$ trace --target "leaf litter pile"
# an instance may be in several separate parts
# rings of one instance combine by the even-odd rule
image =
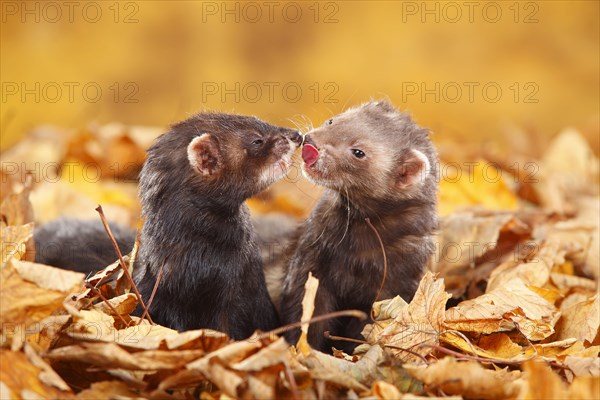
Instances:
[[[439,193],[441,221],[435,254],[413,300],[408,304],[398,297],[377,302],[372,311],[373,322],[364,329],[365,340],[352,356],[335,350],[332,356],[311,349],[306,340],[307,324],[298,345],[293,347],[271,332],[258,332],[247,340],[235,342],[222,333],[206,330],[179,332],[130,315],[139,302],[128,277],[136,249],[91,277],[34,263],[33,226],[66,214],[93,218],[97,202],[103,204],[108,218],[139,226],[134,181],[146,148],[159,131],[142,128],[112,125],[68,133],[47,128],[39,130],[3,154],[1,215],[2,254],[0,303],[1,339],[0,398],[150,398],[154,399],[229,398],[417,398],[426,397],[499,399],[600,398],[600,364],[599,235],[598,160],[578,131],[567,129],[546,146],[543,154],[498,156],[498,152],[455,152],[457,145],[439,144],[442,174]],[[302,217],[303,204],[282,184],[261,199],[248,201],[255,213],[265,207]],[[303,321],[311,319],[318,281],[311,277],[307,283]],[[39,179],[40,165],[56,165],[61,172],[56,179]],[[95,180],[77,178],[84,165],[96,166]]]

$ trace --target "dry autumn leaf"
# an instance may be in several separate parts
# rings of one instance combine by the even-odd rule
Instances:
[[[319,284],[319,281],[309,272],[308,278],[305,284],[305,291],[302,303],[302,314],[301,321],[307,321],[311,319],[314,312],[315,304],[314,304]],[[308,334],[309,324],[304,322],[301,327],[301,334],[296,347],[300,353],[307,355],[310,351],[310,346],[308,343]]]
[[[513,210],[517,208],[519,200],[509,188],[504,180],[502,172],[489,162],[482,159],[463,164],[469,168],[464,168],[454,163],[440,165],[443,178],[440,182],[439,201],[440,215],[447,215],[469,206],[479,205],[491,210]]]
[[[565,357],[564,363],[569,369],[572,374],[579,377],[585,376],[600,377],[600,359],[597,355],[599,350],[597,348],[594,355],[584,357],[570,356]]]
[[[579,131],[568,127],[558,134],[550,144],[539,166],[539,178],[533,185],[544,208],[564,213],[574,209],[571,196],[575,193],[592,195],[598,195],[598,185],[589,185],[590,182],[598,182],[599,161]]]
[[[106,381],[93,383],[90,388],[84,390],[77,394],[77,398],[84,400],[96,400],[101,398],[124,399],[141,399],[143,398],[138,391],[134,390],[130,385],[124,382],[116,380],[111,381]]]
[[[523,361],[529,358],[530,354],[523,348],[512,341],[508,335],[501,333],[497,333],[489,335],[483,336],[478,340],[476,344],[468,340],[466,336],[452,331],[448,331],[441,335],[440,341],[462,350],[464,353],[479,356],[483,358],[492,359],[497,362],[504,361],[511,363],[517,361]]]
[[[422,382],[435,393],[442,393],[450,395],[460,395],[465,398],[490,399],[512,399],[518,397],[520,386],[518,381],[519,373],[502,370],[497,371],[483,368],[479,363],[471,361],[462,362],[446,357],[428,366],[404,366],[410,374]]]
[[[438,345],[439,336],[443,329],[446,302],[450,295],[445,292],[443,281],[437,278],[431,273],[427,272],[421,281],[413,300],[407,306],[400,309],[398,314],[383,330],[365,335],[368,341],[373,344],[377,343],[387,348],[400,359],[407,362],[420,360],[413,353],[423,356],[430,352],[432,348],[423,345]]]
[[[3,349],[0,349],[0,357],[2,361],[0,368],[0,381],[2,398],[35,398],[50,399],[59,398],[64,399],[75,398],[75,396],[70,390],[66,391],[60,390],[50,385],[45,384],[42,380],[41,375],[44,371],[29,361],[26,355],[22,352],[16,352]]]
[[[1,259],[0,260],[1,269],[10,258],[23,259],[31,259],[31,250],[30,241],[33,236],[34,223],[29,223],[18,226],[5,226],[0,222]]]
[[[480,159],[471,176],[466,175],[453,184],[446,179],[442,183],[442,212],[461,210],[443,217],[437,241],[437,253],[431,264],[442,279],[426,273],[413,300],[408,304],[399,297],[375,303],[372,314],[375,319],[363,332],[368,342],[351,355],[336,351],[333,356],[310,349],[303,337],[293,351],[284,340],[260,335],[236,343],[223,333],[207,330],[178,332],[129,315],[138,304],[118,262],[85,280],[87,288],[81,286],[83,276],[25,261],[33,255],[30,243],[33,229],[27,191],[19,181],[3,185],[11,194],[3,196],[2,213],[3,265],[0,318],[14,321],[2,327],[3,355],[24,371],[22,377],[3,367],[0,388],[2,395],[28,397],[65,397],[98,398],[358,398],[363,397],[417,399],[452,395],[462,398],[533,398],[538,396],[588,398],[597,391],[600,371],[598,333],[598,200],[596,188],[569,182],[567,176],[583,174],[588,182],[594,176],[593,157],[560,173],[556,154],[544,158],[545,167],[536,188],[548,187],[548,199],[538,198],[536,204],[558,204],[565,213],[554,214],[534,206],[521,209],[522,188],[504,181],[489,182],[476,177],[486,165],[488,174],[511,165],[505,161],[492,165]],[[118,160],[132,161],[134,169],[142,162],[141,143],[149,140],[144,130],[116,124],[74,132],[69,150],[56,161],[79,178],[62,174],[58,183],[36,182],[31,193],[38,223],[56,217],[67,204],[73,215],[95,215],[96,202],[111,202],[117,211],[107,209],[113,218],[131,223],[136,220],[135,184],[107,181],[106,171]],[[297,187],[289,180],[249,201],[254,213],[275,209],[293,216],[302,216],[319,196],[307,181]],[[308,279],[302,320],[312,317],[317,279]],[[83,161],[100,167],[103,178],[95,185],[81,178]],[[446,311],[447,291],[454,293],[453,307]],[[546,170],[563,176],[553,183]],[[115,171],[120,178],[127,179],[129,170]],[[96,286],[107,300],[102,300],[89,286]],[[297,188],[308,188],[306,193],[298,194]],[[65,299],[75,289],[79,294]],[[576,153],[585,148],[578,143]]]
[[[41,288],[68,293],[70,293],[80,288],[83,282],[85,275],[82,273],[65,270],[44,265],[25,261],[11,260],[11,265],[23,279],[36,285]]]
[[[62,347],[53,350],[47,354],[47,357],[55,361],[76,361],[82,363],[92,364],[95,368],[137,370],[151,371],[165,369],[176,369],[206,354],[203,350],[154,350],[131,352],[131,353],[117,343],[110,342],[100,343],[87,343],[83,342],[82,344]],[[129,343],[127,340],[121,342]]]
[[[512,214],[506,213],[487,215],[478,215],[474,213],[463,212],[449,215],[442,220],[437,240],[436,252],[434,256],[435,264],[431,267],[435,271],[473,265],[476,259],[495,248],[502,228],[508,224],[513,218]]]
[[[493,290],[475,299],[462,302],[457,306],[446,311],[445,326],[451,329],[470,332],[489,333],[510,331],[517,328],[530,340],[541,340],[551,335],[554,331],[553,326],[559,314],[554,305],[530,289],[519,279],[514,279],[501,287]]]
[[[15,226],[24,225],[33,221],[34,220],[33,209],[29,199],[31,188],[31,179],[27,179],[25,184],[19,192],[12,191],[6,194],[0,205],[0,214],[4,223],[9,226]]]
[[[2,287],[0,293],[0,320],[2,324],[3,340],[11,335],[18,326],[26,327],[45,318],[61,308],[64,299],[70,290],[77,286],[77,282],[81,282],[84,275],[43,265],[18,261],[14,259],[10,259],[6,266],[0,270],[0,281]]]
[[[569,338],[573,338],[590,343],[594,342],[600,332],[600,296],[598,294],[585,301],[574,304],[566,309],[562,310],[562,315],[557,325],[556,334],[556,340],[560,340]]]

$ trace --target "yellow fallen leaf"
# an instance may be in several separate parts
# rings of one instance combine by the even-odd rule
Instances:
[[[427,272],[422,279],[413,299],[408,306],[400,309],[399,313],[387,327],[375,335],[368,335],[368,342],[377,343],[384,347],[388,347],[390,351],[400,359],[406,362],[411,361],[421,361],[419,357],[402,350],[405,349],[423,356],[431,352],[431,348],[423,346],[423,344],[438,345],[439,336],[443,328],[445,313],[445,305],[450,295],[444,291],[444,281],[436,278],[433,273]]]
[[[165,390],[183,385],[193,386],[206,379],[216,383],[221,390],[229,396],[240,397],[246,388],[243,384],[248,376],[248,372],[259,367],[263,361],[255,359],[246,363],[242,361],[266,346],[265,340],[260,340],[256,335],[244,341],[234,342],[207,354],[203,357],[189,363],[184,370],[178,372],[161,381],[158,390]],[[286,345],[282,338],[279,342],[264,353],[276,356],[262,365],[267,368],[281,360],[283,356],[281,352]],[[233,364],[241,362],[240,370],[233,370]],[[255,390],[261,390],[260,385],[255,385]]]
[[[69,293],[80,288],[82,285],[85,274],[62,269],[40,264],[24,261],[12,260],[11,264],[23,279],[33,283],[42,288]]]
[[[409,304],[399,296],[397,296],[392,299],[384,300],[374,303],[373,308],[373,316],[376,322],[376,323],[366,325],[361,333],[366,340],[370,342],[370,337],[379,337],[382,330],[386,328],[400,313],[402,309]]]
[[[112,381],[95,382],[88,388],[78,393],[77,398],[84,400],[97,400],[101,398],[128,399],[137,399],[141,398],[140,394],[133,389],[130,384],[121,381],[111,380]]]
[[[522,347],[516,343],[514,343],[508,335],[501,333],[492,334],[487,336],[483,336],[475,343],[466,340],[464,336],[451,331],[447,331],[441,336],[440,341],[452,345],[467,354],[471,354],[490,359],[512,362],[524,361],[538,356],[547,361],[552,360],[563,362],[566,357],[573,357],[594,359],[598,353],[598,347],[585,349],[582,344],[574,339],[564,340],[563,341],[537,344]]]
[[[73,316],[73,321],[66,333],[71,337],[77,339],[103,341],[113,341],[119,338],[119,335],[115,326],[115,318],[98,310],[80,310],[75,314]]]
[[[560,292],[556,290],[539,287],[531,285],[526,285],[528,289],[539,295],[541,297],[548,301],[549,303],[554,304],[558,301],[557,300],[562,298],[562,296]]]
[[[3,395],[9,394],[5,392],[7,391],[11,394],[10,398],[63,399],[76,398],[70,389],[65,391],[57,389],[55,387],[45,384],[39,376],[44,370],[31,363],[23,352],[16,352],[3,349],[0,349],[0,357],[2,361],[0,368],[0,383],[6,391],[2,389]]]
[[[554,331],[553,326],[559,314],[554,305],[528,288],[520,279],[514,279],[502,286],[472,300],[463,301],[458,305],[447,310],[445,324],[448,328],[463,331],[488,334],[496,332],[509,331],[515,329],[515,323],[519,326],[520,331],[531,340],[541,340],[551,335]]]
[[[282,364],[287,361],[288,355],[288,350],[289,346],[284,338],[280,338],[263,348],[256,353],[233,365],[232,368],[242,371],[258,371],[277,365]]]
[[[352,364],[345,360],[334,357],[317,351],[312,351],[306,358],[302,360],[303,365],[307,366],[311,377],[316,380],[320,380],[328,382],[338,386],[345,387],[361,392],[369,389],[353,376],[339,367],[342,365]]]
[[[594,342],[600,331],[600,297],[597,293],[595,296],[581,303],[577,303],[566,309],[562,310],[562,315],[556,327],[556,336],[557,340],[569,338],[575,338],[590,343]]]
[[[441,334],[440,341],[456,347],[465,353],[491,359],[502,360],[511,362],[524,360],[531,356],[522,347],[512,341],[508,335],[501,333],[497,333],[481,337],[476,344],[466,340],[465,335],[460,335],[455,332],[448,331]]]
[[[121,315],[128,315],[134,310],[137,305],[137,296],[133,293],[127,293],[108,300],[112,308],[104,302],[99,303],[95,306],[98,310],[102,312],[113,316],[114,310]]]
[[[33,222],[33,209],[29,200],[29,196],[31,189],[30,183],[26,183],[20,191],[7,194],[0,205],[0,214],[5,223],[10,226],[18,226]]]
[[[597,293],[596,288],[592,290],[576,290],[569,294],[561,301],[560,306],[560,311],[563,312],[574,305],[578,303],[582,303],[587,301],[591,298]]]
[[[224,333],[207,329],[193,330],[173,333],[169,328],[162,327],[160,331],[156,330],[157,325],[144,324],[138,326],[144,326],[148,328],[151,333],[144,333],[143,336],[155,335],[163,339],[155,348],[162,348],[165,346],[169,349],[201,349],[208,353],[215,351],[231,342],[231,339]],[[167,334],[167,330],[171,332]]]
[[[578,209],[572,198],[591,194],[597,196],[598,192],[597,185],[599,164],[598,159],[580,132],[573,128],[566,128],[555,137],[545,152],[542,160],[537,163],[538,169],[535,180],[531,184],[543,208],[564,214]]]
[[[61,307],[67,292],[45,288],[27,280],[22,277],[19,272],[13,265],[18,260],[10,259],[6,266],[0,270],[0,323],[2,323],[3,339],[7,339],[19,325],[24,328],[35,322],[39,321],[48,316]],[[54,269],[51,267],[45,266],[38,264],[30,264],[42,274],[47,269]],[[65,271],[58,270],[58,276]],[[51,287],[51,282],[47,282]],[[66,281],[72,278],[68,277]],[[56,288],[61,286],[53,286]]]
[[[372,385],[371,390],[374,396],[378,399],[399,399],[403,398],[399,390],[393,385],[383,381],[377,381]]]
[[[256,336],[253,336],[244,341],[233,342],[214,351],[207,354],[206,356],[187,365],[187,370],[195,370],[199,371],[206,367],[209,360],[216,357],[226,363],[230,363],[237,362],[247,357],[251,354],[262,348],[263,344],[261,342]]]
[[[2,223],[0,227],[1,255],[0,264],[0,269],[4,266],[8,259],[12,257],[18,259],[32,259],[33,251],[29,244],[33,236],[34,223],[30,223],[18,226],[6,226]]]
[[[562,273],[551,273],[550,276],[553,284],[561,290],[565,291],[569,289],[576,288],[581,288],[592,291],[596,291],[598,286],[596,281],[586,278],[577,276],[561,274]]]
[[[600,392],[600,380],[596,377],[591,377],[586,376],[582,377],[575,377],[569,389],[569,400],[596,400],[600,397],[598,395]]]
[[[543,162],[545,167],[556,173],[566,174],[577,179],[579,183],[585,185],[597,178],[600,167],[598,159],[595,155],[588,142],[577,129],[570,127],[562,130],[552,141],[544,153]]]
[[[86,182],[82,177],[80,181],[69,182],[68,175],[57,182],[42,182],[33,189],[30,198],[36,213],[36,221],[42,224],[49,222],[64,215],[66,209],[70,218],[89,219],[98,219],[98,214],[94,209],[101,203],[105,213],[110,220],[119,221],[124,224],[133,225],[138,217],[139,205],[137,198],[137,184],[121,183],[110,184],[101,182]]]
[[[76,362],[92,364],[97,368],[110,369],[142,370],[149,371],[164,369],[175,369],[180,368],[190,362],[199,358],[205,354],[203,350],[150,350],[130,352],[124,347],[116,343],[110,342],[101,342],[97,343],[83,342],[79,342],[81,344],[61,347],[51,351],[45,356],[52,360],[66,362]]]
[[[567,356],[564,361],[564,363],[570,370],[576,376],[587,376],[600,377],[600,357],[599,359],[596,352],[596,356],[581,357],[571,356]]]
[[[550,367],[544,362],[531,360],[524,364],[525,378],[524,380],[525,384],[522,389],[520,398],[528,400],[549,399],[564,399],[568,398],[567,393],[566,386],[558,375],[554,373]]]
[[[549,239],[553,239],[565,243],[565,247],[569,248],[570,258],[574,264],[578,265],[584,274],[592,277],[597,280],[600,276],[600,198],[597,196],[590,196],[580,195],[571,200],[576,213],[576,217],[568,220],[558,222],[552,226],[547,234]]]
[[[519,393],[520,385],[516,380],[518,376],[518,371],[510,372],[503,370],[496,371],[485,369],[479,363],[471,361],[460,362],[450,357],[446,357],[428,366],[405,365],[404,367],[410,375],[421,381],[432,391],[452,395],[461,395],[466,398],[493,399],[509,399],[516,398]]]
[[[367,385],[376,380],[384,380],[395,384],[408,386],[412,383],[412,379],[406,377],[403,371],[388,371],[383,367],[391,365],[391,362],[397,360],[390,360],[390,355],[386,352],[378,345],[373,345],[369,347],[368,351],[357,360],[350,360],[343,358],[336,357],[316,351],[314,351],[306,358],[301,360],[302,364],[311,369],[319,369],[311,374],[314,379],[320,379],[322,370],[335,371],[337,375],[327,373],[328,379],[336,379],[340,381],[348,381],[352,380],[352,385],[359,383]]]
[[[39,378],[45,385],[52,386],[60,390],[68,392],[71,391],[70,387],[63,380],[51,367],[36,351],[30,343],[26,343],[24,347],[24,351],[28,358],[31,363],[35,366],[41,369],[39,376]]]
[[[314,312],[315,304],[314,304],[319,284],[319,281],[309,272],[308,278],[305,284],[305,293],[302,302],[302,321],[307,321],[311,319]],[[308,334],[309,324],[307,323],[301,325],[301,334],[296,347],[300,353],[307,355],[310,353],[311,349],[308,343]]]
[[[522,263],[515,263],[509,260],[496,268],[491,273],[486,290],[488,293],[498,288],[501,288],[509,282],[516,279],[520,280],[526,284],[538,287],[543,287],[547,283],[550,276],[550,271],[555,264],[564,262],[564,257],[566,253],[561,243],[557,241],[553,241],[543,243],[536,253],[531,255],[532,260]]]
[[[515,210],[518,206],[518,199],[505,182],[503,175],[507,175],[484,159],[478,159],[472,163],[463,165],[441,164],[442,178],[440,182],[439,197],[439,210],[441,215],[447,215],[467,206],[480,205],[487,209],[498,210]]]
[[[437,244],[433,267],[433,271],[440,271],[450,268],[455,268],[474,265],[476,259],[486,253],[495,250],[501,230],[514,219],[513,215],[506,213],[490,214],[480,214],[473,212],[462,212],[449,215],[442,219],[440,228],[436,238]]]
[[[546,360],[551,359],[557,359],[560,357],[573,352],[577,352],[583,350],[582,343],[573,338],[564,340],[547,343],[534,344],[535,353]],[[525,350],[532,350],[530,347]]]

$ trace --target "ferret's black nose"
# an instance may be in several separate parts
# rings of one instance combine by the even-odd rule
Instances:
[[[290,141],[291,139],[295,144],[299,146],[302,142],[303,141],[303,137],[300,133],[299,131],[295,131],[290,137]]]
[[[312,138],[307,134],[304,137],[304,144],[312,144],[314,147],[316,144]]]

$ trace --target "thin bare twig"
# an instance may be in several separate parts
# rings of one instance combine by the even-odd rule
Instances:
[[[285,371],[287,377],[290,385],[290,389],[292,393],[293,398],[296,400],[302,399],[299,391],[292,371],[287,361],[284,361]]]
[[[150,297],[147,306],[144,311],[139,321],[138,320],[138,325],[144,318],[144,317],[148,315],[149,309],[152,303],[154,298],[157,291],[158,286],[162,278],[164,271],[164,263],[161,267],[154,286]]]
[[[122,322],[125,326],[129,325],[124,319],[121,315],[108,300],[104,297],[99,289],[92,285],[86,284],[85,286],[89,288],[93,292],[101,298],[101,299]]]
[[[386,280],[387,272],[387,258],[384,245],[382,240],[376,228],[374,227],[369,218],[365,218],[365,221],[369,227],[373,230],[380,244],[383,257],[383,268],[384,266],[383,274],[383,278],[380,286],[376,296],[373,303],[377,302],[382,291]],[[371,307],[370,316],[371,320],[375,321],[373,314],[373,310]]]
[[[147,308],[139,292],[124,260],[122,254],[111,230],[108,224],[101,205],[99,205],[95,210],[99,213],[102,223],[114,247],[119,259],[121,265],[133,289],[139,303],[140,303],[146,312]],[[149,315],[146,316],[148,320],[151,324],[155,324],[154,323]]]
[[[343,310],[339,311],[333,312],[314,317],[307,321],[300,321],[283,326],[267,332],[262,333],[259,335],[259,339],[263,339],[275,335],[294,329],[301,327],[304,324],[310,324],[324,320],[340,317],[346,317],[344,316],[354,317],[363,320],[367,318],[367,315],[363,311],[355,310]]]
[[[472,360],[473,361],[492,363],[498,364],[513,365],[519,365],[536,357],[534,356],[523,360],[517,361],[512,361],[493,358],[487,358],[479,356],[473,356],[461,353],[455,351],[442,346],[436,345],[427,344],[423,344],[419,347],[429,347],[434,349],[437,351],[450,355],[452,355],[460,359]]]
[[[368,344],[368,342],[364,340],[350,338],[339,336],[331,335],[330,331],[325,331],[323,335],[324,335],[325,338],[333,340],[337,340],[350,342],[362,344]]]
[[[403,351],[415,356],[421,359],[428,365],[431,363],[422,355],[418,353],[408,349],[397,346],[392,345],[388,344],[385,344],[384,347],[391,348]]]

